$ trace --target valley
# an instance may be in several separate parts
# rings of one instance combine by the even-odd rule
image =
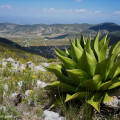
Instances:
[[[101,34],[101,37],[106,34],[108,34],[112,39],[110,43],[111,44],[115,43],[115,42],[120,40],[120,26],[114,23],[105,23],[94,25],[84,23],[82,24],[54,24],[50,25],[44,24],[26,25],[22,25],[9,23],[0,23],[0,37],[5,38],[17,43],[22,46],[26,47],[33,46],[53,46],[64,45],[68,45],[69,43],[69,39],[73,39],[76,37],[80,38],[81,34],[85,34],[84,35],[86,39],[88,35],[91,34],[91,37],[94,38],[94,37],[99,30]]]

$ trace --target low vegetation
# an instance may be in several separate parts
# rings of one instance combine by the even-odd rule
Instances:
[[[7,58],[11,57],[15,59],[15,60],[19,60],[24,62],[31,61],[37,64],[38,63],[43,62],[47,62],[47,58],[46,60],[45,58],[38,55],[32,54],[19,49],[13,46],[0,42],[0,58]]]

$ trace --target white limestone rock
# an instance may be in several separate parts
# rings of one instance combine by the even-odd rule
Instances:
[[[11,97],[13,98],[18,95],[15,91],[14,93],[12,93]]]
[[[19,66],[19,62],[18,61],[13,63],[12,64],[13,69],[16,69],[17,70]]]
[[[36,65],[35,64],[31,62],[33,61],[28,61],[30,62],[27,62],[26,66],[32,68]]]
[[[46,70],[45,71],[44,67],[40,66],[35,66],[34,69],[36,71],[40,70],[41,71],[45,72]]]
[[[4,90],[7,91],[8,91],[8,85],[6,83],[4,86]]]
[[[66,120],[65,117],[61,117],[59,114],[52,111],[45,110],[43,113],[44,117],[45,116],[44,120]]]
[[[119,108],[120,106],[120,100],[115,96],[111,96],[111,101],[105,102],[103,103],[109,107],[114,108]]]
[[[0,112],[1,111],[5,113],[6,111],[6,107],[5,106],[1,106],[0,108]]]
[[[13,63],[16,61],[12,58],[10,57],[7,59],[5,60]]]
[[[25,64],[23,64],[20,66],[20,70],[24,70],[26,68]]]
[[[23,83],[24,82],[20,81],[17,83],[21,90],[21,88]]]
[[[7,62],[5,61],[4,62],[3,60],[2,65],[4,68],[7,64]]]
[[[50,63],[42,63],[43,66],[46,67],[50,65]]]
[[[27,98],[29,96],[30,92],[30,90],[26,90],[25,93],[25,98]]]
[[[37,89],[46,87],[48,84],[39,80],[37,80]]]

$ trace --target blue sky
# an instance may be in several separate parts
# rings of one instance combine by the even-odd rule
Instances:
[[[66,23],[68,24],[73,23],[86,23],[95,24],[105,22],[114,22],[118,24],[120,24],[120,0],[0,0],[0,22],[10,22],[24,24],[37,24],[41,23],[48,24],[61,23],[59,24]]]

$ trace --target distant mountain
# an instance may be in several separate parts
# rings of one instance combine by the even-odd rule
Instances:
[[[105,30],[109,31],[109,32],[120,31],[120,26],[116,25],[118,24],[112,23],[101,23],[103,24],[98,24],[94,26],[89,28],[91,30],[97,31],[101,30]]]
[[[112,39],[112,41],[110,41],[110,44],[116,43],[115,42],[120,40],[120,26],[114,23],[110,23],[106,22],[108,23],[103,23],[95,25],[85,23],[81,24],[53,24],[49,25],[45,24],[36,24],[32,25],[26,24],[27,25],[22,25],[11,23],[0,23],[0,37],[7,38],[7,39],[11,38],[11,40],[13,40],[23,46],[26,39],[31,39],[29,40],[34,41],[36,42],[31,42],[31,44],[29,45],[33,46],[38,45],[38,42],[43,45],[42,43],[46,42],[46,40],[49,46],[49,40],[51,44],[52,42],[51,47],[55,42],[55,44],[58,43],[58,39],[60,43],[62,38],[62,43],[66,42],[65,41],[65,39],[72,38],[72,39],[77,36],[78,37],[80,37],[81,33],[83,33],[85,37],[86,38],[90,33],[92,38],[93,38],[100,29],[101,37],[108,33],[109,37],[113,38]],[[35,43],[37,44],[34,44]]]
[[[103,23],[95,25],[87,24],[88,23],[78,24],[54,24],[50,25],[42,24],[26,25],[22,25],[10,23],[0,23],[0,34],[4,34],[17,35],[22,35],[26,34],[31,35],[47,35],[58,34],[63,35],[67,34],[68,36],[72,34],[75,35],[76,33],[76,35],[80,33],[84,33],[88,32],[86,33],[95,32],[101,30],[101,31],[106,30],[107,32],[111,32],[120,31],[120,26],[114,23]]]
[[[21,33],[32,34],[30,33],[35,34],[44,34],[42,35],[47,34],[45,35],[50,34],[54,34],[52,33],[59,34],[57,33],[62,34],[74,32],[79,32],[83,30],[84,30],[88,29],[93,26],[91,25],[83,23],[85,24],[57,24],[47,25],[43,24],[27,25],[22,25],[7,23],[0,23],[0,33],[16,34],[23,34]]]

